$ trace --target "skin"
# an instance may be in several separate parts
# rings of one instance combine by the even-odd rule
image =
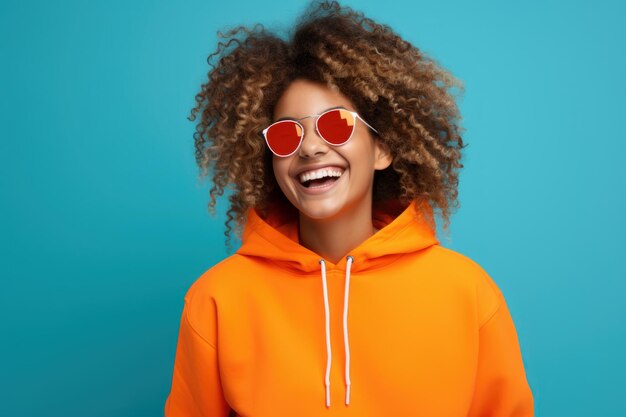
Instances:
[[[372,236],[377,230],[372,223],[372,201],[374,172],[388,167],[392,161],[392,156],[380,142],[375,139],[375,134],[361,119],[357,119],[355,131],[349,141],[341,146],[330,145],[320,137],[315,129],[316,116],[300,120],[304,128],[304,136],[300,148],[290,157],[273,157],[273,170],[278,184],[287,198],[299,211],[299,234],[300,244],[316,253],[335,266],[353,249]],[[298,119],[305,116],[319,114],[331,107],[342,106],[349,110],[358,111],[352,102],[343,94],[328,89],[325,85],[298,78],[290,84],[274,107],[274,120],[284,117]],[[297,175],[303,168],[321,163],[345,167],[345,172],[333,188],[322,194],[308,195],[300,190]],[[371,122],[366,121],[375,128]]]

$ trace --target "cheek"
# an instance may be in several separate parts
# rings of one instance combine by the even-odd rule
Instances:
[[[272,166],[274,175],[278,183],[280,184],[284,183],[287,179],[288,175],[288,168],[289,166],[286,160],[280,159],[277,157],[273,157]]]
[[[352,168],[355,172],[365,173],[374,169],[374,148],[364,140],[362,142],[356,143],[350,148],[345,148],[344,157],[349,161]]]

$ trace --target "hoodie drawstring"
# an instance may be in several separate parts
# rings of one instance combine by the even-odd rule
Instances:
[[[344,292],[344,306],[343,321],[344,347],[346,360],[345,365],[346,393],[345,404],[349,406],[351,385],[350,374],[350,354],[348,334],[348,323],[347,319],[349,294],[350,274],[350,268],[354,260],[353,256],[347,256],[345,285]],[[325,263],[324,259],[320,259],[324,299],[325,321],[326,337],[327,359],[327,365],[325,378],[326,400],[326,406],[330,408],[330,372],[332,359],[330,337],[330,329],[329,306],[327,285]]]

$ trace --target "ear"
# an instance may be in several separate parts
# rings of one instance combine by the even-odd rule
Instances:
[[[377,139],[375,141],[375,170],[383,170],[387,168],[392,163],[393,159],[391,152],[388,145]]]

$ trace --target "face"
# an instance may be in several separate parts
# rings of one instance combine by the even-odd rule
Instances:
[[[375,138],[375,133],[358,117],[356,121],[354,133],[348,142],[339,146],[330,145],[320,137],[315,129],[316,116],[299,120],[304,128],[304,136],[299,149],[293,154],[287,157],[279,157],[273,154],[273,168],[277,183],[289,201],[300,211],[301,215],[320,220],[341,216],[368,207],[371,211],[374,173],[388,167],[392,161],[391,155],[385,151]],[[299,119],[305,116],[320,114],[331,107],[341,106],[350,111],[357,111],[352,102],[343,94],[331,90],[323,84],[301,79],[297,79],[290,84],[278,101],[274,110],[273,121],[285,117]],[[300,173],[319,166],[329,166],[334,172],[341,172],[341,176],[330,186],[316,190],[304,187],[300,180]],[[378,130],[377,126],[366,120],[373,127]]]

